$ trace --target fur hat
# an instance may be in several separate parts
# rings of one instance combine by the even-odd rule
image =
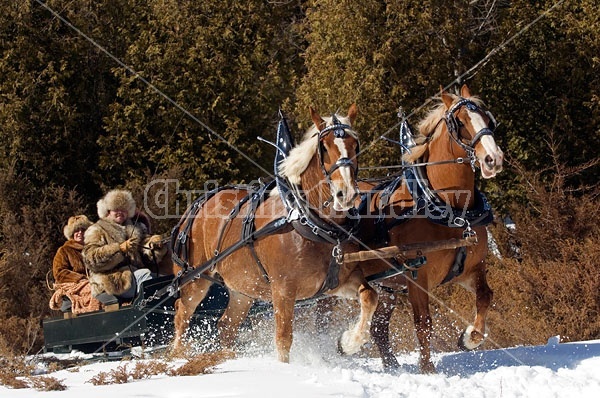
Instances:
[[[86,229],[90,227],[93,223],[84,215],[77,215],[69,218],[67,225],[64,226],[63,233],[67,240],[72,239],[75,232],[80,229]]]
[[[110,210],[122,209],[127,211],[128,215],[128,218],[132,218],[135,214],[136,206],[135,200],[134,200],[130,191],[116,189],[110,191],[101,199],[97,202],[98,216],[102,219],[107,217]]]

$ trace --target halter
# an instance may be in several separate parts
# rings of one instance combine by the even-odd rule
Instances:
[[[346,136],[351,134],[345,130],[351,131],[351,126],[346,124],[342,124],[336,116],[332,114],[332,125],[326,127],[318,133],[319,144],[318,145],[318,157],[322,173],[330,187],[332,187],[331,174],[341,167],[347,167],[351,168],[355,179],[357,179],[358,169],[353,163],[351,158],[345,157],[340,158],[331,166],[329,170],[326,169],[323,158],[324,147],[322,143],[323,140],[328,134],[333,133],[336,138],[346,138]],[[326,208],[333,199],[333,197],[331,197],[323,203]],[[357,138],[357,148],[356,153],[359,153],[360,144]]]
[[[462,98],[445,113],[444,118],[449,134],[453,139],[467,154],[473,171],[475,171],[475,165],[477,160],[475,154],[475,145],[481,140],[483,136],[489,135],[492,136],[494,135],[493,131],[496,127],[496,123],[494,117],[489,111],[485,111],[472,101],[468,99]],[[487,127],[485,127],[478,131],[469,143],[464,143],[461,138],[460,134],[460,130],[463,125],[461,121],[454,114],[464,106],[466,106],[468,110],[480,113],[484,113],[490,120]]]

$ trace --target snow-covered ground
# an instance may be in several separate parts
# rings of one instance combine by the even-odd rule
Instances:
[[[132,369],[136,360],[101,362],[46,374],[60,380],[68,388],[64,391],[43,392],[32,389],[10,389],[0,386],[0,397],[7,398],[21,397],[26,398],[44,397],[79,398],[133,397],[197,398],[204,397],[303,397],[517,397],[600,397],[600,340],[575,343],[558,344],[558,338],[551,338],[546,346],[518,347],[508,349],[440,354],[434,357],[439,374],[433,375],[422,375],[417,372],[417,353],[397,355],[402,367],[395,374],[383,373],[379,359],[362,357],[343,358],[337,355],[334,348],[323,348],[320,342],[315,342],[299,333],[295,340],[290,364],[279,363],[271,350],[253,349],[217,366],[212,373],[193,376],[177,376],[157,375],[148,379],[132,381],[126,384],[94,385],[89,381],[101,372],[107,372],[120,366],[126,366]]]

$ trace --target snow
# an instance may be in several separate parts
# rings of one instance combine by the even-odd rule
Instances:
[[[90,384],[90,379],[102,372],[107,372],[120,366],[132,368],[138,359],[94,363],[76,368],[57,371],[45,374],[61,380],[67,390],[45,392],[32,389],[10,389],[0,386],[0,397],[7,398],[26,397],[95,398],[118,397],[168,398],[239,397],[251,398],[280,397],[292,398],[299,397],[470,397],[599,397],[600,390],[600,340],[559,344],[557,337],[549,339],[547,345],[493,350],[436,354],[433,359],[439,374],[429,375],[419,374],[417,366],[418,353],[398,353],[401,368],[393,374],[383,372],[379,359],[364,356],[342,357],[335,352],[335,347],[325,347],[322,340],[316,341],[300,333],[294,341],[290,364],[277,362],[272,345],[253,347],[214,368],[213,373],[194,376],[177,376],[157,375],[148,379],[131,381],[125,384],[97,385]],[[174,367],[184,363],[182,359],[169,364]],[[78,353],[62,354],[72,357]]]

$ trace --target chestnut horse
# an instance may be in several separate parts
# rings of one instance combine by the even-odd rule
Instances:
[[[484,196],[475,189],[475,166],[479,166],[483,178],[492,178],[502,169],[503,154],[493,139],[494,120],[490,113],[484,110],[482,103],[477,97],[473,97],[465,84],[458,96],[442,91],[440,103],[418,125],[420,136],[413,142],[411,137],[401,137],[410,148],[403,158],[406,165],[404,175],[384,189],[371,190],[369,209],[372,217],[364,217],[361,227],[362,237],[381,236],[379,241],[363,239],[363,244],[389,246],[461,238],[475,233],[479,242],[473,246],[426,253],[426,264],[416,270],[416,280],[413,271],[380,281],[381,285],[396,291],[407,286],[420,348],[420,368],[423,373],[436,372],[430,357],[430,345],[432,322],[429,310],[430,292],[438,285],[448,282],[458,283],[476,295],[476,314],[474,323],[466,328],[459,342],[462,348],[473,349],[479,346],[486,336],[485,325],[486,313],[492,299],[492,292],[487,283],[485,258],[488,250],[485,224],[491,222],[492,214]],[[389,322],[399,294],[386,294],[382,291],[370,331],[383,359],[384,368],[393,369],[399,366],[389,344]],[[367,277],[389,268],[390,261],[376,260],[359,264]],[[361,183],[360,188],[364,191],[374,187]],[[421,165],[412,166],[418,160]],[[396,267],[400,264],[391,260]]]
[[[229,292],[229,305],[217,323],[221,347],[230,348],[237,335],[238,329],[256,299],[273,302],[276,347],[279,361],[289,362],[295,301],[323,293],[360,299],[361,313],[359,321],[341,336],[340,347],[346,353],[355,353],[368,340],[370,323],[377,304],[377,294],[366,281],[356,264],[342,264],[340,238],[324,240],[318,236],[334,236],[349,226],[348,210],[353,208],[358,191],[356,179],[357,167],[358,137],[351,127],[357,115],[357,108],[352,104],[346,117],[336,115],[324,119],[311,107],[311,116],[314,126],[308,130],[302,142],[292,149],[280,165],[281,176],[297,194],[291,199],[301,202],[304,209],[290,211],[281,194],[281,188],[263,194],[264,200],[254,200],[260,195],[242,187],[220,190],[200,204],[188,231],[184,231],[185,221],[174,232],[187,234],[187,251],[190,265],[211,263],[211,258],[218,259],[198,278],[180,288],[180,297],[176,302],[174,352],[179,352],[183,347],[183,336],[195,309],[205,296],[213,280],[221,280]],[[239,244],[250,218],[256,234],[269,229],[274,231],[257,239],[256,236],[221,260],[218,255]],[[331,277],[338,283],[327,283]],[[282,224],[276,229],[273,224]]]

